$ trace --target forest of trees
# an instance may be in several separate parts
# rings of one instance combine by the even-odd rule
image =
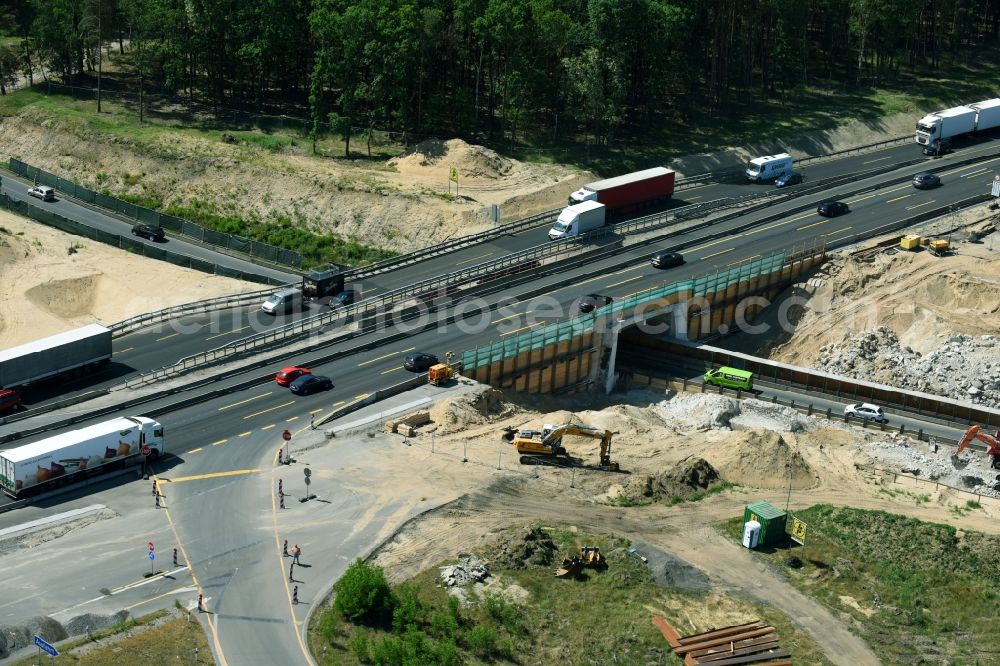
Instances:
[[[254,110],[290,109],[342,129],[371,126],[420,133],[446,132],[495,138],[527,133],[554,139],[566,133],[584,132],[599,143],[618,131],[641,137],[648,129],[732,105],[779,98],[802,86],[821,86],[836,90],[891,83],[902,71],[930,72],[940,62],[988,46],[991,59],[1000,33],[1000,0],[440,0],[4,0],[0,13],[5,38],[0,47],[0,79],[44,63],[65,82],[93,78],[98,43],[129,56],[145,90],[190,96],[219,105]]]

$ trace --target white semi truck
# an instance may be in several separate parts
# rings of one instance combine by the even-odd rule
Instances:
[[[152,461],[164,454],[164,432],[161,424],[149,418],[138,416],[134,417],[121,417],[57,435],[18,447],[0,452],[0,489],[9,496],[16,498],[48,486],[72,481],[113,468],[141,462],[145,456]]]
[[[1000,97],[968,105],[955,107],[926,115],[917,122],[915,140],[917,144],[927,147],[935,147],[956,137],[1000,127]]]

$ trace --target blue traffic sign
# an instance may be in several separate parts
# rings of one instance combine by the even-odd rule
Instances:
[[[34,643],[42,650],[54,657],[60,655],[56,648],[37,635],[34,635]]]
[[[149,553],[149,558],[151,561],[155,559],[155,552],[151,551]]]

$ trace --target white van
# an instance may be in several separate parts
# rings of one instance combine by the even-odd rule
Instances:
[[[295,288],[288,288],[274,293],[265,300],[261,306],[261,310],[266,313],[273,315],[295,309],[301,306],[302,302],[302,290]]]
[[[784,175],[791,174],[793,170],[793,160],[792,156],[786,153],[782,153],[771,156],[766,156],[755,158],[749,161],[746,171],[746,176],[749,181],[754,182],[768,182],[773,181],[779,177]]]

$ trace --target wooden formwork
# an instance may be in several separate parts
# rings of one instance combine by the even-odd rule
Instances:
[[[594,332],[588,332],[574,338],[536,349],[525,351],[511,357],[463,373],[476,381],[517,392],[538,393],[551,393],[582,382],[588,378],[593,360],[592,355],[600,353],[600,348],[594,348]]]

